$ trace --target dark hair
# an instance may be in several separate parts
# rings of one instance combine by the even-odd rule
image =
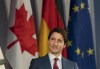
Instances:
[[[63,30],[65,29],[57,28],[53,28],[55,29],[51,30],[48,36],[48,38],[49,40],[53,32],[56,32],[61,34],[62,35],[64,40],[64,44],[68,43],[67,42],[67,31]]]

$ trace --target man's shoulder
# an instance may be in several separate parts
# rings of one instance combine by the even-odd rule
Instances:
[[[39,61],[39,62],[46,59],[44,58],[47,58],[47,55],[45,55],[45,56],[32,59],[32,61],[37,61],[35,62]]]
[[[70,69],[74,69],[72,68],[76,69],[79,69],[76,62],[74,62],[65,58],[62,59],[63,65],[64,67]]]
[[[71,64],[76,64],[76,62],[70,60],[63,57],[63,61],[65,61],[67,63],[73,65]]]

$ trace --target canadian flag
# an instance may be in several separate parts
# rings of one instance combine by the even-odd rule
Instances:
[[[38,56],[38,51],[37,44],[36,33],[34,23],[34,19],[32,15],[32,10],[30,0],[15,0],[17,1],[13,3],[15,4],[11,4],[16,7],[11,8],[13,7],[10,8],[13,9],[13,13],[12,11],[9,13],[13,14],[9,17],[10,19],[9,23],[8,36],[7,42],[6,55],[9,63],[13,69],[28,69],[30,64],[30,62],[33,58],[37,58]]]

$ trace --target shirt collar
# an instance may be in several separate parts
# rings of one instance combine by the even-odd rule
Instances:
[[[58,58],[61,62],[61,59],[62,55],[61,55],[57,57],[53,55],[53,54],[49,52],[48,54],[51,62],[52,61],[53,61],[54,58]]]

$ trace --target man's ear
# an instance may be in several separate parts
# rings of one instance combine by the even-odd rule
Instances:
[[[64,44],[64,49],[66,46],[66,44]]]

